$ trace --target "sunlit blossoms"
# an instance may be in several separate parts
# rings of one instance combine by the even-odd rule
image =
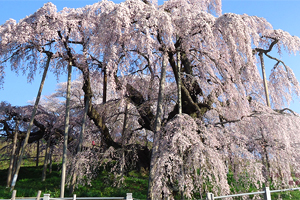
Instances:
[[[51,59],[50,66],[57,75],[64,74],[69,63],[82,74],[72,85],[71,110],[71,127],[69,133],[73,138],[68,147],[71,156],[69,160],[70,186],[96,176],[98,166],[109,166],[113,173],[122,180],[124,174],[133,169],[150,171],[151,148],[158,148],[151,160],[156,164],[152,169],[154,174],[149,183],[156,186],[150,189],[150,199],[185,197],[201,197],[207,192],[218,194],[229,194],[232,188],[238,184],[243,185],[245,191],[254,186],[258,189],[270,184],[274,187],[288,187],[298,171],[299,145],[298,136],[300,120],[298,114],[286,108],[295,96],[299,96],[300,90],[299,84],[292,70],[279,58],[282,52],[297,54],[300,49],[300,39],[282,30],[275,30],[264,18],[230,13],[222,14],[220,0],[170,0],[161,5],[146,1],[128,0],[119,4],[105,0],[82,8],[57,10],[54,4],[47,3],[35,13],[17,22],[12,19],[0,26],[0,84],[6,70],[10,65],[15,72],[25,72],[31,80],[37,71],[44,68],[47,59]],[[42,104],[47,112],[55,113],[55,117],[61,119],[64,115],[61,98],[65,96],[66,85],[62,84],[58,91],[44,100]],[[79,134],[86,101],[90,102],[87,107],[87,128],[85,132],[82,151],[75,150],[79,144]],[[264,68],[264,59],[272,59],[277,63],[272,69],[269,77],[263,80],[260,68]],[[161,84],[163,67],[167,67],[163,94],[159,95]],[[182,105],[179,104],[177,87],[180,91]],[[57,120],[55,126],[60,131],[62,124]],[[156,129],[157,121],[161,122],[161,130]],[[156,115],[161,105],[162,110],[161,117]],[[270,56],[270,52],[280,53],[276,56]],[[91,146],[92,142],[97,142],[99,146]],[[182,114],[177,110],[182,106]],[[80,160],[81,165],[73,164]],[[77,171],[77,177],[72,175]],[[61,139],[58,133],[56,137]]]

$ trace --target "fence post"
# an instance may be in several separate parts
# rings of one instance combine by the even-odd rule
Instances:
[[[132,195],[132,193],[127,193],[126,196],[126,200],[133,200]]]
[[[16,194],[17,190],[13,190],[11,200],[15,200],[16,196]]]
[[[50,200],[50,194],[44,194],[43,200]]]
[[[214,194],[212,193],[207,193],[207,195],[206,200],[214,200]]]
[[[271,200],[271,196],[269,187],[265,187],[264,192],[265,190],[264,196],[264,200]]]
[[[40,200],[41,190],[39,190],[37,196],[36,200]]]
[[[73,195],[73,200],[76,200],[76,194]]]

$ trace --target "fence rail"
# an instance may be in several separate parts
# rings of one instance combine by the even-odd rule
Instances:
[[[300,188],[293,188],[278,190],[269,190],[269,187],[267,187],[263,190],[265,191],[261,191],[249,193],[245,193],[229,195],[223,196],[214,197],[214,194],[212,193],[207,193],[207,197],[206,200],[209,200],[220,199],[232,197],[245,196],[259,194],[263,194],[264,196],[264,200],[271,200],[271,193],[280,192],[289,191],[300,190]]]
[[[50,194],[44,194],[44,196],[43,197],[39,196],[41,195],[41,191],[38,191],[37,197],[16,197],[17,190],[13,190],[11,199],[0,199],[1,200],[117,200],[122,199],[129,200],[133,200],[132,193],[127,193],[125,197],[76,197],[76,194],[73,195],[73,197],[59,198],[52,198],[51,199]]]
[[[243,196],[252,195],[258,194],[262,194],[266,193],[263,191],[259,191],[261,192],[246,193],[236,194],[232,195],[222,196],[214,197],[214,199],[219,199],[233,197]]]
[[[10,161],[11,159],[12,158],[7,158],[5,159],[1,159],[0,162],[5,161]],[[33,157],[23,157],[26,159],[35,159],[36,157],[37,156]],[[62,155],[52,155],[52,157],[59,157]],[[45,158],[45,156],[39,156],[39,158]]]
[[[12,197],[11,199],[0,199],[1,200],[113,200],[122,199],[129,200],[133,200],[132,193],[128,193],[127,192],[126,197],[76,197],[76,194],[73,195],[73,197],[59,198],[52,198],[51,199],[50,194],[46,194],[45,193],[43,197],[40,197],[42,191],[38,191],[38,193],[37,197],[16,197],[16,190],[13,190]],[[281,192],[288,191],[300,190],[300,187],[296,188],[283,189],[279,190],[269,190],[269,187],[264,188],[264,191],[261,191],[249,193],[233,194],[234,195],[219,196],[215,197],[213,193],[207,193],[207,195],[206,200],[211,200],[227,198],[232,197],[246,196],[258,194],[263,194],[264,196],[264,200],[271,200],[271,193]]]
[[[117,199],[127,199],[123,197],[78,197],[75,199],[79,199],[83,200],[81,199],[89,200],[96,199],[94,200],[101,199],[105,199],[103,198],[110,199],[114,198]]]

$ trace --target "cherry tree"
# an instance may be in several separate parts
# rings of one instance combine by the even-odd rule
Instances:
[[[89,150],[80,152],[72,157],[85,164],[81,169],[91,174],[91,179],[98,164],[104,165],[109,161],[115,160],[114,172],[121,173],[142,166],[150,171],[148,198],[153,199],[167,197],[174,198],[178,196],[191,198],[209,191],[220,194],[228,194],[232,185],[228,180],[228,171],[233,172],[236,179],[248,189],[252,185],[259,188],[270,183],[276,187],[286,187],[299,168],[295,158],[299,157],[297,133],[299,117],[296,113],[284,107],[289,105],[294,95],[299,96],[299,84],[291,69],[279,57],[283,49],[290,53],[298,53],[300,46],[300,39],[282,30],[275,30],[264,18],[230,13],[221,14],[221,0],[170,0],[159,6],[147,1],[128,0],[119,4],[104,1],[76,9],[65,8],[58,13],[53,3],[46,4],[32,16],[17,23],[11,20],[0,27],[1,54],[0,58],[3,63],[10,61],[17,71],[24,70],[33,74],[37,68],[22,69],[19,61],[35,66],[26,61],[28,54],[35,62],[43,57],[39,53],[52,52],[52,69],[58,74],[64,72],[66,66],[73,66],[81,72],[81,89],[72,105],[82,110],[86,107],[87,120],[86,124],[99,132],[101,144],[100,154]],[[264,58],[277,61],[269,78],[259,72],[259,66],[264,70]],[[79,182],[84,175],[79,172],[70,182]],[[92,131],[86,130],[83,134],[84,140],[91,138]],[[22,37],[15,36],[22,33],[20,26],[30,30]],[[71,173],[79,169],[78,165],[69,164]],[[277,58],[268,53],[275,50],[280,53]],[[164,83],[164,68],[167,74]],[[69,159],[69,163],[75,163],[74,159]],[[92,159],[97,155],[100,161]],[[292,160],[288,166],[286,159]],[[76,141],[81,141],[79,134]],[[90,160],[90,166],[86,160]]]
[[[7,140],[13,139],[12,145],[8,144],[0,151],[3,156],[7,155],[3,150],[6,148],[13,150],[8,152],[11,153],[11,160],[8,174],[7,185],[10,186],[12,181],[11,178],[15,173],[17,165],[16,163],[20,154],[24,141],[26,137],[29,124],[31,118],[31,114],[34,108],[33,106],[24,106],[20,107],[16,106],[12,106],[9,104],[1,101],[1,114],[0,127],[1,137]],[[33,144],[40,140],[44,140],[50,145],[51,149],[55,146],[60,139],[62,131],[57,124],[60,121],[56,121],[56,116],[51,114],[42,107],[40,105],[37,110],[33,124],[28,141],[28,145],[31,145],[31,147],[24,149],[24,154],[29,155],[29,152]],[[41,149],[43,149],[45,145],[41,144]]]

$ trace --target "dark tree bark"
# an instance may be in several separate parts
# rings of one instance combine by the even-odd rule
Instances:
[[[104,140],[105,144],[109,146],[113,146],[115,148],[119,148],[122,146],[121,145],[113,140],[109,132],[109,130],[105,123],[104,124],[103,118],[98,112],[96,108],[90,103],[89,105],[87,114],[89,117],[99,129],[101,131],[102,135],[102,139]],[[87,101],[92,102],[91,97],[92,99],[92,94],[90,78],[89,71],[88,69],[84,69],[80,68],[83,74],[83,88],[82,88],[85,94],[85,101]]]
[[[50,150],[49,152],[50,144],[50,138],[49,136],[47,143],[45,151],[45,155],[43,167],[42,176],[42,181],[45,181],[46,179],[46,175],[47,167],[49,158]]]
[[[37,147],[36,160],[36,167],[38,167],[39,163],[39,141],[41,140],[38,140],[37,143]]]
[[[52,172],[53,157],[54,146],[53,144],[50,148],[49,161],[49,174],[53,173]]]
[[[147,103],[139,91],[138,91],[129,84],[127,84],[128,91],[129,97],[128,97],[135,106],[136,106],[141,117],[141,121],[140,119],[139,122],[144,128],[148,128],[149,130],[153,130],[153,126],[154,116],[151,110],[151,104],[147,104]],[[111,136],[108,128],[103,120],[103,117],[99,113],[95,107],[90,103],[87,115],[94,123],[99,129],[102,135],[102,139],[108,147],[113,146],[116,150],[122,148],[122,144],[114,141]],[[148,147],[136,144],[134,148],[138,151],[139,167],[149,168],[150,164],[150,152]],[[77,67],[82,71],[83,75],[83,86],[82,88],[85,94],[85,102],[87,98],[91,102],[92,93],[89,72],[87,68],[83,68]],[[132,145],[125,145],[125,151],[129,150],[129,152],[132,147],[133,149]]]

